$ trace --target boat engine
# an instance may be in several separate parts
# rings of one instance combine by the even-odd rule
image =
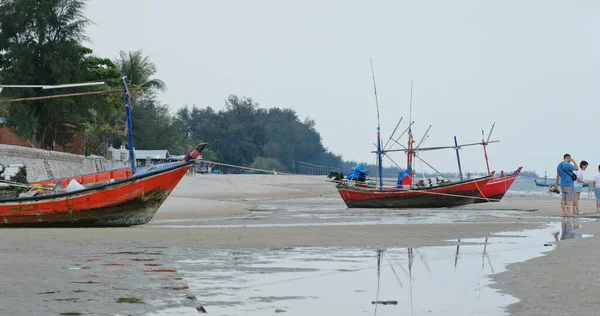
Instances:
[[[329,175],[328,176],[329,179],[333,179],[335,181],[342,181],[344,179],[344,175],[343,172],[337,171],[331,171]]]

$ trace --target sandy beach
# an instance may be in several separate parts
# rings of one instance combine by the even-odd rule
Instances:
[[[485,238],[501,232],[519,232],[543,227],[549,223],[561,223],[557,196],[507,195],[500,203],[482,203],[460,208],[428,210],[383,210],[347,209],[338,195],[334,185],[325,181],[326,177],[279,175],[199,175],[184,178],[150,223],[140,227],[105,229],[0,229],[3,251],[1,276],[0,313],[54,315],[58,313],[105,314],[144,314],[157,311],[157,306],[194,308],[201,304],[199,297],[203,286],[195,287],[187,275],[172,268],[186,262],[184,254],[221,250],[252,251],[309,247],[367,249],[439,246],[455,247],[456,239]],[[546,239],[553,249],[534,259],[509,265],[506,271],[492,276],[494,288],[518,298],[519,302],[504,308],[512,315],[596,315],[599,302],[600,283],[596,279],[597,244],[594,237],[556,241],[549,233]],[[594,213],[573,218],[573,222],[582,226],[577,232],[596,235],[600,232]],[[155,289],[160,288],[178,289],[166,303],[147,303],[165,299],[165,294]],[[146,304],[123,304],[118,298],[143,297]],[[593,199],[583,199],[580,209],[589,213],[594,211]],[[181,275],[160,277],[160,273],[141,273],[150,268]]]

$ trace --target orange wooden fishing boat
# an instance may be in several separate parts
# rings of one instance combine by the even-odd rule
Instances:
[[[509,189],[519,174],[523,167],[519,167],[516,171],[512,173],[507,175],[503,174],[499,177],[495,177],[491,179],[481,191],[478,196],[480,198],[476,200],[475,203],[492,202],[499,202],[503,197]]]
[[[51,188],[66,188],[73,179],[83,185],[83,189],[69,192],[58,189],[48,194],[33,196],[0,200],[0,227],[88,227],[92,226],[109,227],[119,227],[145,224],[149,222],[156,212],[182,178],[207,144],[200,145],[181,162],[159,165],[151,169],[138,172],[132,176],[130,169],[121,169],[105,172],[67,178],[50,180],[31,183],[32,187]]]
[[[394,188],[362,187],[341,183],[336,186],[341,196],[348,208],[428,208],[449,207],[472,204],[477,198],[477,196],[490,180],[491,176],[455,183],[427,188],[412,188],[408,190]]]
[[[55,179],[31,183],[27,185],[16,183],[7,184],[19,187],[28,187],[32,189],[24,195],[8,198],[0,199],[0,227],[81,227],[98,226],[105,227],[141,225],[150,221],[158,209],[166,199],[207,145],[203,142],[180,162],[158,165],[136,172],[132,135],[130,106],[129,101],[130,91],[127,85],[127,76],[123,75],[124,100],[126,105],[126,114],[131,168],[60,179]],[[34,88],[49,89],[104,84],[104,82],[47,86],[0,86],[6,88]],[[28,98],[19,101],[36,100],[40,98]],[[72,96],[68,94],[51,97],[67,97]]]

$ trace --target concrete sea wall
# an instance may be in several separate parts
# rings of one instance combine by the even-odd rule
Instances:
[[[53,178],[61,178],[106,171],[128,167],[128,161],[116,161],[110,160],[100,157],[87,157],[80,155],[66,153],[39,149],[0,144],[0,164],[5,166],[11,164],[24,164],[27,169],[27,175],[28,181],[38,181]]]

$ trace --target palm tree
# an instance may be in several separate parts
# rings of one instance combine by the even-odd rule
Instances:
[[[151,78],[157,71],[156,65],[150,61],[149,56],[143,56],[142,50],[128,52],[120,51],[120,58],[114,61],[117,67],[122,73],[126,74],[131,84],[139,86],[162,91],[166,91],[166,85],[164,81],[156,78]]]

